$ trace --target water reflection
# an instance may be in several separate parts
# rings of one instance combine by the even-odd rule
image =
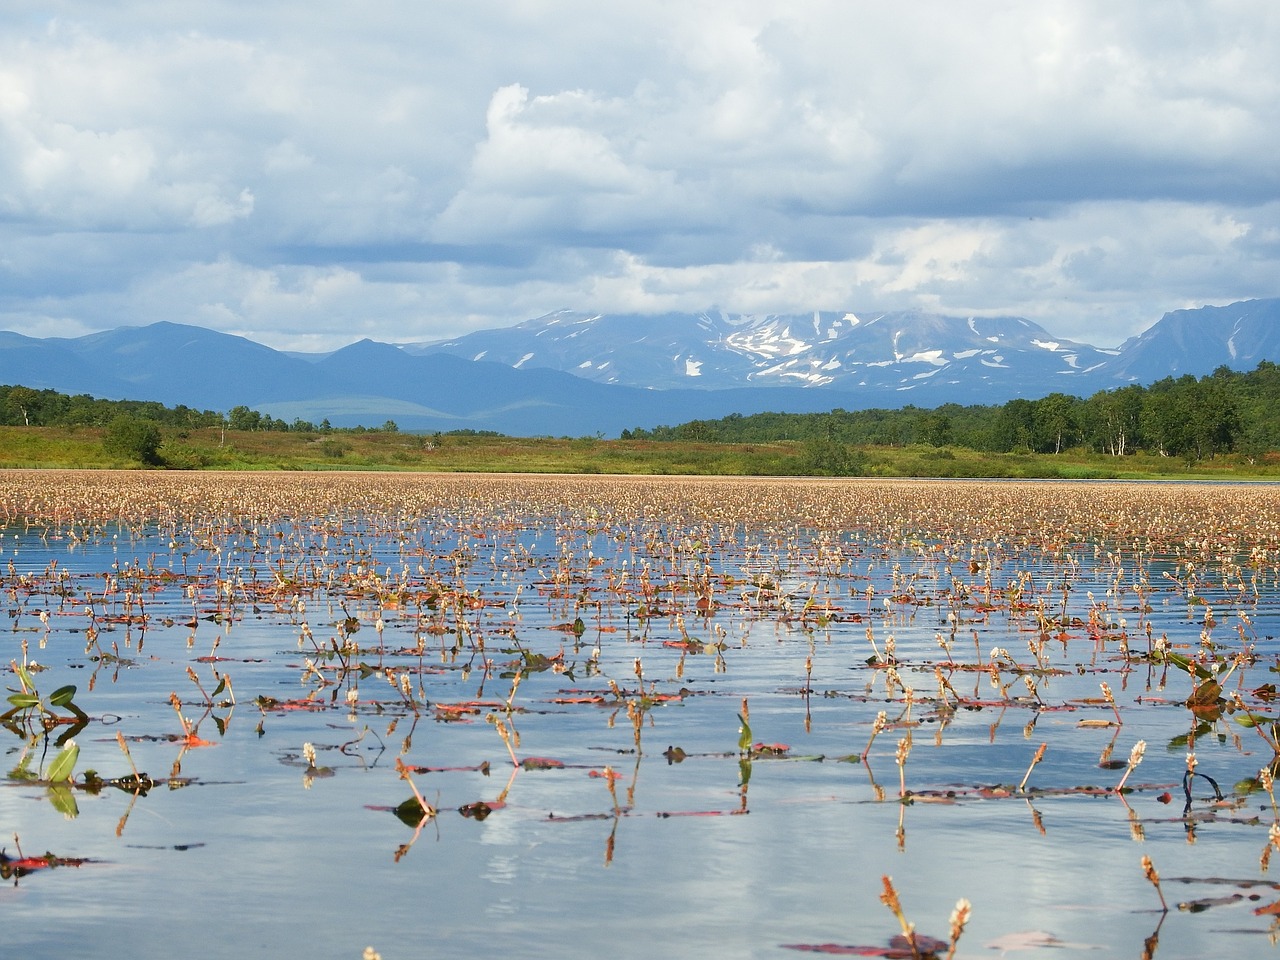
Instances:
[[[786,955],[783,945],[887,946],[897,922],[879,901],[888,874],[919,931],[942,939],[958,897],[975,905],[959,952],[1090,949],[1092,956],[1135,956],[1154,949],[1255,951],[1271,921],[1253,912],[1280,898],[1259,863],[1277,815],[1257,773],[1274,758],[1260,730],[1236,719],[1276,715],[1266,683],[1275,662],[1276,558],[1266,544],[1207,542],[1205,532],[1127,542],[1103,524],[1051,543],[1038,534],[927,531],[802,522],[714,523],[703,500],[644,520],[590,488],[552,509],[513,485],[498,508],[463,493],[411,510],[189,516],[166,523],[19,530],[4,537],[10,656],[42,693],[70,685],[89,725],[44,727],[38,708],[5,724],[9,778],[0,788],[0,826],[27,846],[92,861],[65,873],[30,871],[0,895],[14,950],[129,936],[142,955],[168,956],[163,940],[135,934],[179,929],[208,955],[357,955],[370,942],[387,958],[421,954],[424,943],[450,955],[693,954]],[[75,738],[80,750],[67,806],[43,782],[60,743]],[[1141,857],[1151,856],[1174,912],[1164,921]],[[1185,802],[1188,751],[1198,765]],[[1193,690],[1213,709],[1188,710]]]

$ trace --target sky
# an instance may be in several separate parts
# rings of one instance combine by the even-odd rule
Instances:
[[[431,342],[567,309],[634,314],[711,310],[752,314],[898,310],[1029,317],[1058,337],[1113,347],[1175,309],[1280,295],[1280,8],[1273,0],[1167,0],[1151,5],[1105,0],[834,2],[491,0],[6,0],[0,7],[0,329],[62,338],[167,319],[245,336],[279,349],[326,351],[366,337],[389,342]]]

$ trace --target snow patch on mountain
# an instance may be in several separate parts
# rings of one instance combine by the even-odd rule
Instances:
[[[1242,319],[1237,319],[1234,325],[1231,333],[1226,342],[1226,346],[1229,354],[1232,360],[1236,359],[1238,355],[1236,343],[1236,338],[1240,332],[1242,324]]]
[[[792,335],[790,326],[784,326],[779,329],[775,324],[741,333],[731,333],[724,339],[728,345],[762,357],[772,358],[797,355],[808,349],[810,344]]]
[[[536,366],[569,372],[594,381],[672,390],[696,384],[698,389],[797,386],[857,391],[868,398],[914,384],[933,403],[955,397],[978,400],[988,396],[1036,396],[1065,374],[1079,394],[1191,369],[1188,357],[1213,365],[1280,354],[1280,301],[1255,301],[1224,308],[1177,311],[1159,325],[1163,330],[1147,332],[1112,350],[1058,338],[1026,318],[992,315],[941,315],[910,311],[868,313],[810,310],[788,314],[733,314],[723,311],[637,315],[563,310],[507,328],[477,332],[444,343],[412,345],[411,353],[441,352],[529,369]],[[939,374],[917,379],[921,371]],[[1182,360],[1166,361],[1175,351]],[[1141,355],[1141,367],[1129,358]]]

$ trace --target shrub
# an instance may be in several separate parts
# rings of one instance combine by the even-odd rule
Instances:
[[[105,451],[112,456],[136,461],[149,466],[161,465],[162,461],[159,455],[161,436],[158,426],[152,421],[130,416],[119,416],[112,420],[107,428],[103,443]]]
[[[207,452],[191,445],[172,440],[163,442],[158,453],[159,460],[168,468],[179,470],[201,469],[209,466],[212,460]]]

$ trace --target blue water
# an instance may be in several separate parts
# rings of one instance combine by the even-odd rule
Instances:
[[[1272,756],[1259,736],[1224,717],[1198,735],[1198,767],[1224,790],[1222,806],[1198,778],[1190,814],[1183,816],[1187,674],[1124,661],[1115,638],[1095,643],[1077,626],[1047,644],[1036,702],[1021,677],[1032,664],[1030,615],[954,598],[953,579],[976,587],[982,575],[894,532],[719,527],[715,534],[677,517],[615,527],[569,510],[487,517],[479,507],[383,521],[365,512],[172,528],[110,526],[86,540],[12,526],[0,542],[8,619],[3,659],[38,661],[41,692],[72,682],[91,723],[78,734],[77,776],[125,777],[132,770],[115,737],[124,735],[134,765],[158,782],[145,794],[75,789],[76,817],[55,808],[44,785],[10,779],[0,785],[0,846],[90,861],[31,873],[0,886],[1,955],[111,955],[229,957],[357,958],[370,945],[384,957],[796,956],[785,944],[886,946],[898,923],[878,899],[889,874],[920,933],[946,939],[951,908],[963,896],[974,906],[958,955],[1138,957],[1158,924],[1160,958],[1270,954],[1268,917],[1253,911],[1280,898],[1258,861],[1275,818],[1266,794],[1235,791]],[[1053,613],[1062,591],[1044,584],[1069,579],[1068,616],[1083,619],[1116,578],[1104,530],[1052,559],[1039,548],[1006,546],[994,560],[993,581],[1002,588],[1023,573]],[[1258,651],[1245,691],[1275,678],[1276,586],[1246,600],[1209,576],[1200,593],[1214,609],[1220,650],[1237,649],[1243,611]],[[1204,612],[1161,575],[1181,559],[1149,555],[1151,613],[1121,608],[1134,649],[1147,648],[1137,622],[1194,649]],[[56,750],[41,737],[0,730],[9,768],[43,769]],[[1139,738],[1148,746],[1126,796],[1085,794],[1083,786],[1114,787],[1124,770],[1098,766],[1108,742],[1121,763]],[[439,814],[415,830],[388,811],[411,796],[396,759]],[[754,741],[788,745],[786,756],[743,760],[737,741],[744,698]],[[867,659],[891,637],[914,704]],[[1115,719],[1097,700],[1102,679],[1115,691],[1124,726],[1082,729],[1078,721]],[[519,734],[516,756],[557,762],[515,768],[493,719]],[[1172,909],[1166,918],[1139,862],[1153,859]],[[1003,692],[983,669],[997,647],[1020,667],[1000,671]],[[919,800],[899,802],[898,743],[910,733],[904,784]],[[184,747],[172,693],[206,745]],[[714,617],[694,607],[699,579],[714,584]],[[949,680],[955,712],[940,708],[936,664]],[[1048,745],[1023,794],[1016,789],[1041,742]],[[880,710],[892,721],[860,763]],[[457,811],[480,800],[495,807],[482,821]],[[950,660],[935,638],[948,630],[959,614]],[[316,709],[286,709],[261,703],[311,698]],[[325,657],[354,623],[353,650]],[[1176,903],[1234,897],[1193,913]],[[816,559],[836,545],[846,552],[839,562]],[[227,675],[233,691],[203,699]],[[581,617],[581,637],[562,628]]]

